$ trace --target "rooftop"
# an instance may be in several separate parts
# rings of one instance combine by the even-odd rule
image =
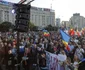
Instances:
[[[35,10],[44,11],[54,12],[54,10],[47,8],[41,8],[32,6],[31,8]],[[0,4],[4,5],[13,6],[14,3],[9,2],[5,1],[3,1],[1,0],[0,3]]]

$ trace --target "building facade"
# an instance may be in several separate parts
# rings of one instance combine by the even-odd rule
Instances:
[[[43,8],[31,7],[30,21],[31,22],[35,25],[37,26],[44,27],[48,25],[56,26],[55,25],[55,12],[53,10],[45,8]]]
[[[30,14],[30,22],[37,26],[42,27],[44,27],[51,24],[53,26],[55,26],[55,12],[53,10],[45,8],[31,7]],[[0,22],[7,21],[14,23],[16,22],[14,22],[15,20],[15,14],[14,14],[11,12],[13,8],[13,3],[6,2],[2,1],[0,1],[0,14],[1,18],[0,16]]]
[[[85,18],[84,17],[79,14],[81,13],[77,13],[73,14],[74,15],[70,18],[69,22],[69,26],[74,28],[83,29],[81,28],[85,27]]]
[[[64,26],[67,30],[69,27],[69,21],[62,21],[61,24],[61,26]]]
[[[61,18],[56,18],[56,26],[59,27],[60,27],[61,20],[59,19]]]
[[[13,14],[11,13],[13,12],[11,12],[13,8],[13,4],[8,2],[2,1],[0,1],[0,23],[6,21],[13,23],[14,23],[15,19],[15,15]]]

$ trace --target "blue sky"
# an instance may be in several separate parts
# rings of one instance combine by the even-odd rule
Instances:
[[[55,10],[55,17],[57,18],[61,18],[61,20],[63,20],[68,21],[69,19],[73,14],[74,13],[80,13],[82,17],[83,15],[85,18],[85,0],[36,0],[30,4],[33,6],[45,8],[51,8],[51,4],[52,5],[52,9]],[[4,0],[6,1],[18,3],[20,0]],[[29,1],[30,0],[28,0],[28,1]]]

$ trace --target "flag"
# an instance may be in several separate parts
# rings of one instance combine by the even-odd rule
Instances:
[[[82,27],[81,34],[84,35],[84,29]]]
[[[51,36],[50,35],[48,31],[45,31],[44,34],[44,36],[49,37],[47,36]]]
[[[66,50],[70,51],[70,47],[69,47],[68,43],[63,40],[62,41],[65,46]]]
[[[80,33],[77,28],[76,34],[79,38],[80,35]]]
[[[70,49],[68,45],[69,39],[70,41],[70,36],[66,33],[64,31],[60,30],[61,38],[62,36],[62,41],[66,48],[66,50],[70,51]]]
[[[74,29],[70,29],[69,31],[69,35],[73,36],[74,34],[75,36],[75,32]]]
[[[85,57],[84,59],[82,59],[79,63],[79,64],[85,61]]]
[[[70,38],[70,36],[66,33],[64,31],[60,30],[61,36],[62,36],[62,40],[66,41],[64,42],[69,42]]]

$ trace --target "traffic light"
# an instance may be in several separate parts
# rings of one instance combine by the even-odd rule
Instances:
[[[31,5],[21,4],[14,4],[15,14],[16,12],[16,16],[15,19],[16,17],[15,24],[15,29],[20,32],[27,32],[29,27],[30,17],[30,11]]]

